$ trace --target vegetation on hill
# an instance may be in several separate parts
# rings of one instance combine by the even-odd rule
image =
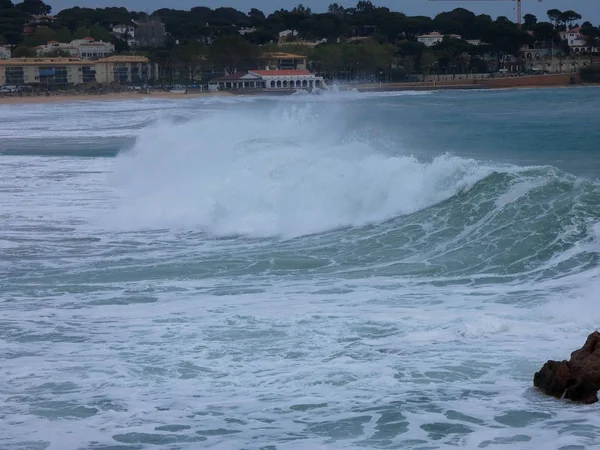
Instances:
[[[520,48],[535,41],[546,43],[551,52],[567,53],[569,49],[558,33],[577,24],[583,18],[574,11],[549,10],[546,22],[530,14],[525,15],[522,29],[506,17],[493,18],[486,14],[478,15],[461,7],[434,17],[412,16],[375,5],[370,0],[360,0],[353,8],[346,8],[336,3],[331,4],[326,12],[318,13],[301,5],[289,10],[281,9],[268,15],[254,7],[246,13],[227,7],[213,9],[201,6],[186,10],[164,8],[153,12],[150,16],[164,23],[168,37],[164,47],[152,49],[129,49],[126,42],[111,33],[111,26],[147,19],[146,13],[127,10],[123,7],[93,8],[74,7],[60,11],[52,20],[40,17],[51,13],[52,7],[40,0],[25,0],[18,4],[10,0],[0,0],[0,43],[12,45],[14,54],[25,55],[31,53],[31,48],[51,40],[65,42],[87,36],[115,43],[117,52],[134,52],[147,55],[165,67],[167,72],[189,80],[199,79],[203,74],[260,67],[269,52],[286,51],[307,56],[311,62],[311,69],[330,77],[345,78],[400,79],[411,73],[462,73],[500,70],[503,62],[518,59]],[[417,41],[417,36],[436,31],[446,36],[458,35],[463,38],[448,37],[432,48]],[[600,29],[585,21],[582,31],[591,48],[600,41]],[[295,31],[282,36],[285,30]]]

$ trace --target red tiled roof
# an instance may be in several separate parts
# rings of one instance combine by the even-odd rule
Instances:
[[[53,44],[60,43],[59,41],[53,40],[52,41],[48,41],[47,44]]]
[[[232,74],[217,78],[212,80],[213,81],[232,81],[240,79],[242,77],[248,73],[246,72],[239,72]]]
[[[94,41],[95,39],[91,37],[86,37],[81,40],[91,41]]]
[[[312,75],[312,73],[306,70],[254,70],[250,72],[260,76],[303,76]]]

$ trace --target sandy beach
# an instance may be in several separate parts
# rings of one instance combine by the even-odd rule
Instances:
[[[361,92],[380,92],[433,90],[506,89],[514,89],[525,88],[529,89],[542,88],[561,88],[586,85],[580,82],[575,85],[570,84],[570,74],[554,74],[556,75],[511,77],[477,80],[465,80],[447,81],[440,83],[433,82],[397,83],[348,85],[340,86],[341,90],[355,89]],[[154,91],[149,94],[138,92],[126,92],[99,94],[65,95],[52,95],[48,97],[39,95],[13,96],[0,97],[0,105],[25,104],[39,104],[63,102],[98,102],[125,101],[149,99],[161,99],[170,100],[243,95],[286,95],[292,93],[292,91],[259,92],[255,91],[219,92],[200,92],[178,93],[162,91]]]
[[[33,95],[20,97],[18,96],[8,96],[4,97],[0,96],[0,105],[25,104],[38,104],[68,102],[95,102],[125,101],[149,99],[164,99],[168,100],[197,98],[202,97],[215,97],[230,96],[235,94],[227,92],[200,92],[184,94],[185,93],[174,93],[173,92],[153,92],[150,94],[134,92],[100,94],[78,95],[56,95],[47,97]]]

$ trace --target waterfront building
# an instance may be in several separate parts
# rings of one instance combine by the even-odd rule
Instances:
[[[156,79],[158,75],[157,65],[150,63],[147,58],[140,56],[113,56],[93,61],[76,58],[16,58],[0,60],[0,85],[22,85],[58,87],[95,83],[106,84],[142,84],[150,80]]]
[[[323,78],[317,76],[306,70],[254,70],[246,72],[240,72],[215,79],[210,82],[211,90],[254,90],[258,89],[275,90],[306,89],[310,89],[324,86]]]

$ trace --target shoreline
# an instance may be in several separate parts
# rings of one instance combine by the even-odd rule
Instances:
[[[291,95],[296,91],[262,92],[245,92],[241,91],[235,92],[224,91],[214,92],[196,92],[188,93],[154,92],[149,94],[134,92],[97,94],[42,96],[0,97],[0,105],[38,104],[57,103],[88,102],[109,102],[150,100],[154,99],[167,100],[180,100],[200,98],[242,96],[247,95],[258,96]],[[471,83],[459,84],[447,84],[425,85],[391,83],[387,85],[374,84],[370,85],[340,86],[340,93],[355,90],[362,93],[375,92],[428,91],[455,90],[488,90],[492,91],[520,89],[558,89],[582,87],[600,87],[600,84],[578,83],[573,85],[567,84],[516,84],[512,86],[495,86],[488,84],[475,84]]]
[[[174,100],[213,97],[224,97],[236,95],[229,92],[194,92],[186,94],[182,93],[160,92],[153,92],[149,94],[134,92],[125,92],[123,93],[89,94],[75,95],[68,94],[51,96],[47,97],[42,95],[18,96],[0,97],[0,105],[36,104],[57,103],[86,102],[105,102],[128,101],[136,101],[149,99]]]

